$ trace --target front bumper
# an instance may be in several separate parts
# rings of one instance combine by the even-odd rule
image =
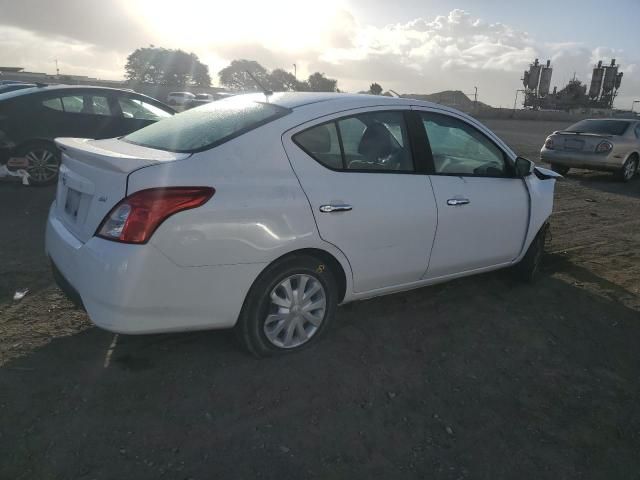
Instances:
[[[264,264],[246,264],[203,267],[181,267],[172,262],[151,244],[141,245],[129,245],[94,237],[85,243],[80,242],[55,216],[55,208],[51,207],[46,230],[46,251],[58,271],[57,275],[63,289],[83,305],[93,323],[100,327],[113,332],[134,334],[232,327],[236,322],[246,295],[252,283],[263,268]]]
[[[607,154],[588,152],[553,150],[543,147],[540,153],[541,161],[556,165],[574,168],[578,168],[609,171],[616,171],[621,169],[624,162],[624,158],[618,158],[611,152]]]

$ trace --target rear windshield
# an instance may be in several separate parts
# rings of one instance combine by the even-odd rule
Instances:
[[[629,125],[629,122],[613,120],[583,120],[567,128],[565,131],[572,132],[588,133],[612,135],[623,135]]]
[[[143,128],[124,137],[124,141],[147,147],[168,151],[189,153],[208,149],[287,114],[289,110],[275,105],[247,100],[240,97],[235,97],[204,105],[200,107],[186,111]]]

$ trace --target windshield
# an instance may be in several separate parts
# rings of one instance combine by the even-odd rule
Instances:
[[[178,152],[194,152],[204,150],[212,147],[287,114],[289,110],[275,105],[251,101],[241,97],[236,97],[204,105],[176,115],[143,128],[124,137],[125,141],[139,145],[156,149]]]
[[[565,131],[570,132],[589,133],[611,135],[623,135],[629,125],[629,122],[613,120],[583,120],[567,128]]]

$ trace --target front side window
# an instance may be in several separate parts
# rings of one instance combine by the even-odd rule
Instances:
[[[316,126],[294,135],[294,142],[313,158],[323,165],[333,169],[360,171],[413,172],[414,168],[404,116],[401,111],[381,111],[351,116]]]
[[[477,129],[463,121],[447,115],[432,113],[420,112],[430,145],[436,174],[467,176],[482,176],[501,177],[510,176],[510,172],[506,162],[504,153],[496,145]]]
[[[635,134],[638,139],[640,139],[640,123],[637,123],[635,129]]]
[[[151,104],[138,99],[129,98],[127,97],[118,97],[118,102],[125,118],[139,119],[155,121],[172,116],[171,114]]]
[[[240,97],[236,97],[212,103],[171,116],[125,136],[124,141],[156,149],[189,153],[206,149],[212,147],[287,114],[290,110],[276,105],[257,102]]]

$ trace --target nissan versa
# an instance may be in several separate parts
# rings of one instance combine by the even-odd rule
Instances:
[[[160,121],[119,139],[96,140],[60,138],[55,141],[63,154],[57,191],[47,222],[46,247],[58,282],[68,294],[83,304],[95,325],[118,333],[145,333],[234,327],[246,347],[257,356],[298,350],[318,340],[331,324],[338,304],[409,289],[509,266],[522,278],[531,279],[537,273],[544,246],[548,218],[551,214],[556,174],[515,155],[505,143],[477,121],[448,107],[408,99],[346,94],[285,93],[245,95],[214,102]]]

